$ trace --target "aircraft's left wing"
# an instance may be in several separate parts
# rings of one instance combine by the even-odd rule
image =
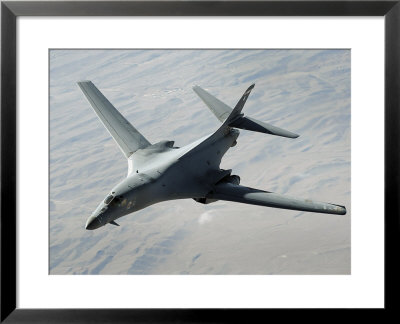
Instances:
[[[301,199],[256,189],[230,183],[221,183],[216,185],[213,191],[206,196],[207,199],[212,199],[223,200],[270,207],[294,210],[320,213],[346,215],[346,208],[343,206],[327,203],[314,201],[306,199]]]
[[[127,158],[138,149],[147,147],[151,144],[139,131],[130,124],[96,87],[91,81],[80,81],[78,84],[84,94],[95,112],[103,124],[112,136],[122,152]]]

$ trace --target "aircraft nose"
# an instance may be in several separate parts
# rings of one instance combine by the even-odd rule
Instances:
[[[101,224],[100,223],[96,216],[92,215],[87,220],[85,227],[86,230],[93,230],[99,227],[100,227]]]

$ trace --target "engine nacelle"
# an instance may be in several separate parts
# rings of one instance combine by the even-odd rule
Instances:
[[[193,198],[195,201],[203,204],[207,204],[212,203],[218,201],[217,199],[201,198]]]
[[[235,185],[239,185],[240,183],[240,177],[237,175],[227,175],[227,176],[220,180],[216,185],[223,183],[231,183]],[[207,204],[212,203],[218,201],[218,199],[207,198],[205,197],[203,198],[193,198],[196,202],[204,204]]]
[[[230,175],[226,177],[219,181],[218,183],[231,183],[237,185],[241,184],[240,183],[240,177],[237,175]]]

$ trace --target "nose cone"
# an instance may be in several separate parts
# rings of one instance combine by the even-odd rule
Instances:
[[[96,216],[92,215],[87,219],[86,226],[85,225],[86,230],[93,230],[98,228],[102,225],[101,224],[99,220]]]

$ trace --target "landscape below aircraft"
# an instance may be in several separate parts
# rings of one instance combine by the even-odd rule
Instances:
[[[111,135],[128,161],[128,176],[115,186],[98,206],[86,222],[86,230],[92,230],[108,224],[119,226],[114,220],[162,201],[191,198],[200,203],[207,204],[222,200],[270,207],[310,212],[346,215],[346,207],[339,205],[296,198],[240,185],[240,176],[231,174],[232,170],[220,169],[221,159],[230,147],[235,146],[239,133],[238,128],[263,133],[291,138],[298,138],[296,134],[244,115],[242,110],[254,84],[249,87],[233,109],[197,85],[193,87],[194,91],[223,124],[213,133],[183,147],[174,147],[174,141],[163,141],[152,144],[120,114],[91,81],[80,81],[78,84],[97,115]]]

